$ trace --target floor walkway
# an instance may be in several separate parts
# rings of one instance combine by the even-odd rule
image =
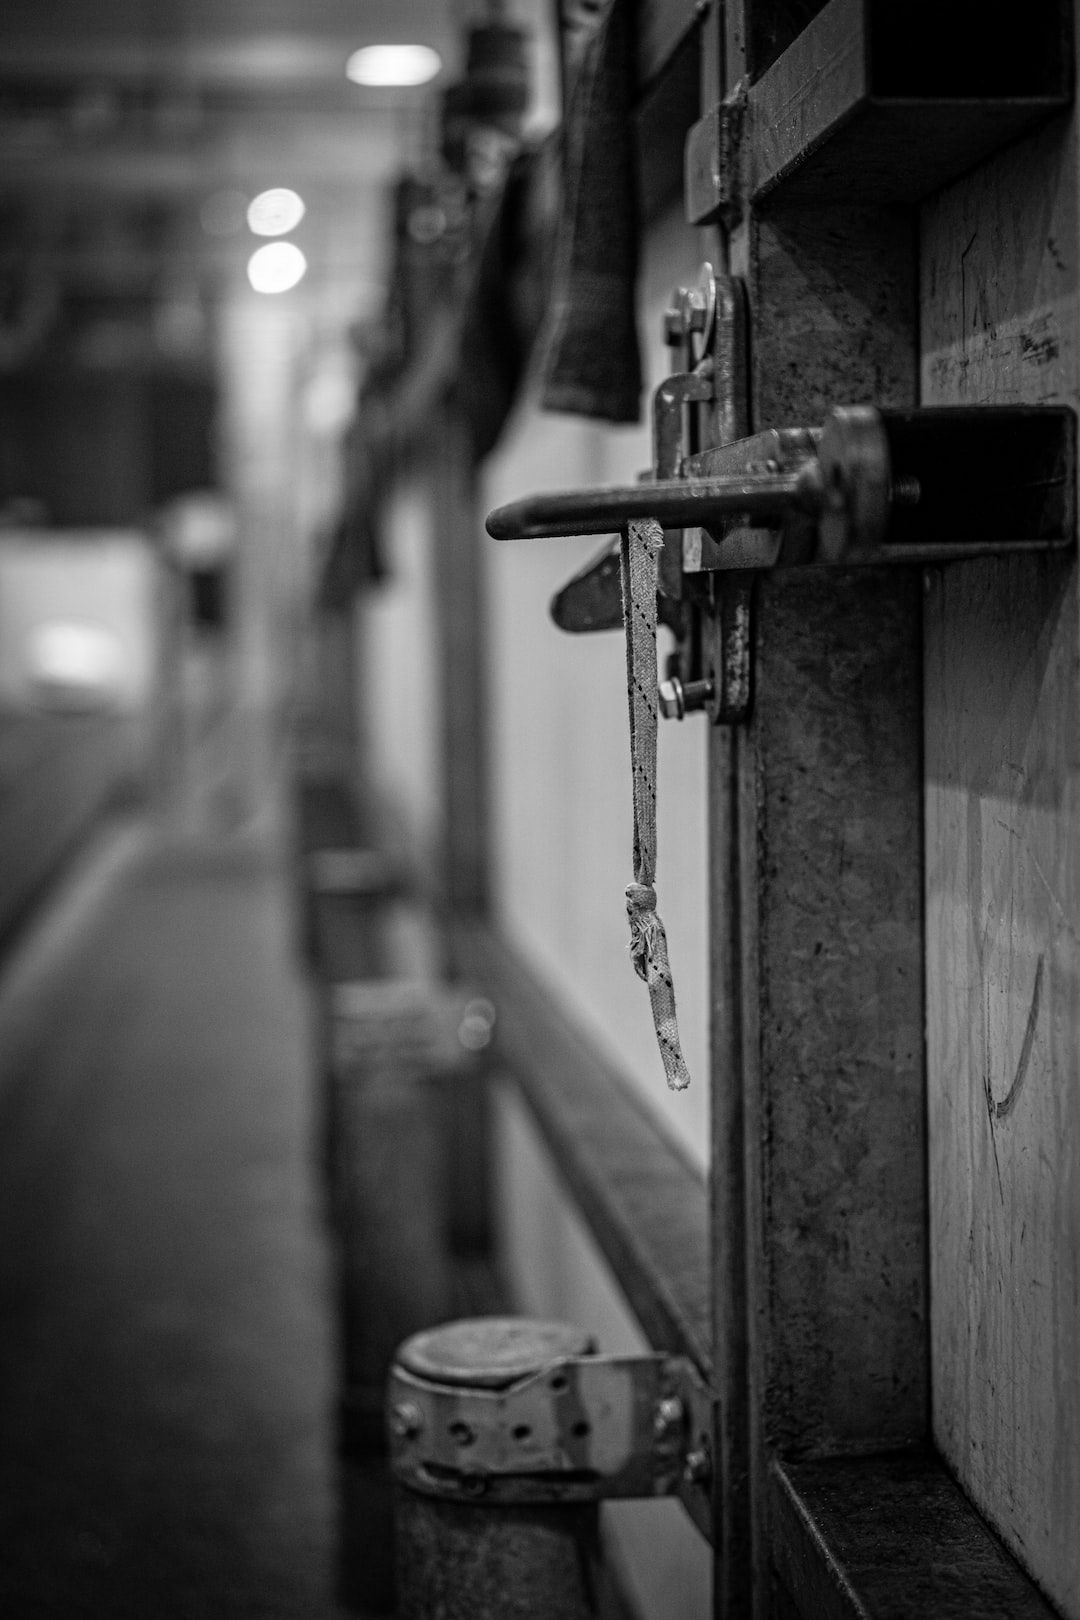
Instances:
[[[328,1251],[314,1181],[306,1019],[282,871],[266,840],[171,842],[134,824],[105,840],[65,885],[62,901],[0,973],[0,1612],[17,1620],[41,1616],[152,1620],[243,1616],[313,1620],[339,1613],[334,1604],[335,1485],[331,1441],[334,1368]]]

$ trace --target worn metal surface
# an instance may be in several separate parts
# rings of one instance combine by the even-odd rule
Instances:
[[[922,1011],[919,578],[868,571],[812,576],[792,591],[778,575],[761,582],[752,741],[747,884],[758,896],[759,1069],[753,1122],[761,1176],[756,1272],[764,1330],[757,1397],[770,1446],[796,1456],[916,1440],[926,1421],[925,1196]]]
[[[684,170],[684,191],[686,215],[689,223],[698,227],[727,219],[739,207],[740,155],[745,115],[745,95],[740,96],[712,108],[690,128],[686,140]]]
[[[496,539],[535,538],[603,531],[648,515],[670,528],[693,518],[689,544],[679,536],[674,575],[664,587],[668,595],[681,595],[683,567],[692,572],[814,563],[900,565],[1070,545],[1076,537],[1076,420],[1069,407],[881,410],[871,406],[834,406],[821,427],[770,430],[684,458],[683,415],[688,402],[712,403],[714,389],[710,372],[683,373],[666,379],[654,394],[654,456],[658,479],[633,486],[607,486],[535,496],[492,512],[487,526]]]
[[[578,1616],[596,1613],[594,1581],[598,1554],[595,1506],[556,1498],[554,1503],[499,1500],[494,1425],[484,1423],[523,1380],[546,1375],[544,1369],[553,1358],[586,1354],[592,1346],[587,1336],[570,1324],[521,1317],[452,1322],[418,1334],[399,1347],[388,1392],[387,1411],[398,1489],[396,1519],[399,1612],[403,1620],[508,1615],[537,1620],[550,1615]],[[530,1410],[525,1440],[530,1443],[540,1415]],[[520,1448],[522,1437],[506,1432],[503,1448]],[[491,1478],[482,1467],[484,1460],[497,1471]]]
[[[909,573],[793,571],[762,576],[758,586],[756,690],[750,726],[731,743],[712,730],[713,826],[729,848],[714,850],[715,946],[714,1153],[722,1181],[716,1189],[717,1347],[727,1556],[717,1575],[726,1612],[770,1615],[774,1526],[768,1507],[768,1467],[774,1455],[823,1455],[920,1441],[927,1423],[925,1184],[923,1146],[919,588]],[[909,224],[893,212],[836,205],[749,223],[732,238],[732,269],[746,275],[753,317],[753,396],[760,423],[819,422],[838,400],[868,398],[887,408],[915,402],[912,239]]]
[[[1050,1620],[1055,1611],[1003,1548],[933,1453],[918,1451],[845,1461],[775,1466],[770,1475],[770,1504],[777,1573],[798,1614],[820,1620],[909,1620],[916,1615],[941,1620]]]
[[[487,531],[498,541],[609,533],[638,518],[653,517],[666,528],[706,522],[708,514],[742,513],[763,518],[780,517],[799,493],[796,480],[766,473],[689,481],[669,480],[622,486],[599,486],[572,491],[538,494],[495,509],[486,520]]]
[[[505,1506],[496,1511],[459,1502],[443,1502],[402,1488],[397,1493],[395,1512],[398,1617],[402,1620],[554,1620],[599,1620],[602,1585],[596,1504]]]
[[[513,1071],[559,1169],[653,1348],[687,1356],[707,1379],[712,1362],[706,1189],[703,1177],[671,1142],[619,1074],[552,1003],[550,996],[503,938],[480,926],[461,926],[454,931],[455,952],[462,972],[486,991],[498,1009],[497,1057]]]
[[[623,624],[621,580],[620,542],[617,537],[566,582],[551,600],[549,611],[553,622],[563,631],[574,634],[621,629]],[[678,631],[683,623],[681,606],[670,597],[658,591],[657,602],[658,623]]]

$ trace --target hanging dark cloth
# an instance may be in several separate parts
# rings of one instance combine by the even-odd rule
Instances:
[[[563,195],[542,377],[542,406],[620,423],[639,420],[642,376],[636,319],[637,240],[637,188],[632,118],[634,61],[630,0],[559,0],[565,87]]]
[[[543,195],[552,188],[547,178],[557,160],[554,147],[550,144],[524,150],[512,161],[499,194],[479,204],[477,264],[463,315],[460,368],[455,384],[455,397],[470,425],[475,457],[479,460],[492,450],[518,397],[543,320],[551,274],[551,219],[543,215]]]

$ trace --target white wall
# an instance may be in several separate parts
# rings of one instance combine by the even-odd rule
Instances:
[[[568,1010],[616,1060],[670,1130],[704,1168],[709,1155],[706,793],[706,720],[660,723],[657,891],[668,937],[691,1088],[678,1096],[668,1093],[651,1023],[647,992],[629,963],[623,890],[632,876],[632,811],[624,644],[620,631],[575,637],[557,631],[547,615],[550,596],[601,544],[595,539],[488,544],[483,551],[488,602],[489,743],[493,765],[494,891],[498,920]],[[570,1320],[592,1331],[605,1351],[647,1349],[606,1264],[568,1197],[521,1100],[507,1090],[498,1102],[495,1153],[502,1262],[523,1311]],[[487,508],[534,490],[633,480],[650,462],[649,428],[615,429],[543,413],[527,400],[485,472],[481,494]],[[608,1505],[603,1512],[616,1557],[642,1620],[705,1620],[711,1613],[710,1552],[676,1502]],[[668,369],[659,320],[675,286],[698,278],[697,240],[676,216],[651,235],[642,280],[641,322],[650,388]]]
[[[579,1019],[619,1062],[699,1163],[708,1162],[708,984],[707,979],[706,720],[701,716],[660,724],[657,899],[667,929],[680,1024],[693,1085],[678,1096],[667,1091],[653,1033],[647,993],[629,964],[623,890],[632,878],[632,817],[624,643],[620,631],[573,637],[557,630],[548,617],[549,598],[601,544],[594,538],[486,545],[491,757],[493,761],[495,892],[500,922]],[[486,509],[535,490],[634,480],[650,461],[649,428],[616,429],[543,413],[527,400],[486,470],[480,495]],[[667,356],[659,340],[660,316],[676,284],[697,279],[698,259],[694,234],[673,217],[651,237],[643,277],[642,336],[649,341],[650,387],[667,371]]]
[[[157,675],[160,629],[158,615],[159,570],[156,557],[143,535],[135,531],[91,530],[73,532],[43,530],[0,535],[0,703],[20,707],[34,700],[30,666],[34,636],[41,627],[56,622],[101,630],[114,640],[117,656],[114,681],[110,683],[117,707],[132,713],[146,709],[152,699]]]
[[[565,1319],[592,1333],[602,1350],[620,1355],[647,1352],[649,1347],[629,1315],[615,1281],[587,1229],[561,1185],[521,1098],[507,1085],[496,1094],[495,1143],[497,1218],[502,1239],[502,1261],[516,1279],[518,1309],[527,1314]],[[621,1573],[622,1582],[644,1620],[707,1620],[711,1615],[711,1551],[676,1501],[663,1500],[606,1504],[602,1510],[606,1544]]]
[[[437,636],[434,588],[434,551],[438,513],[432,509],[429,485],[419,481],[400,484],[390,499],[384,526],[388,542],[389,578],[359,595],[357,613],[358,700],[364,717],[362,731],[368,743],[363,773],[381,800],[401,818],[401,834],[426,863],[435,857],[442,825],[440,796],[441,746],[438,723]]]

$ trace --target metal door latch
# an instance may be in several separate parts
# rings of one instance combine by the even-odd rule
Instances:
[[[632,1357],[585,1355],[562,1357],[501,1389],[436,1383],[395,1364],[388,1390],[391,1467],[397,1479],[420,1493],[458,1500],[500,1503],[568,1502],[678,1495],[704,1534],[711,1535],[712,1448],[717,1403],[687,1358],[657,1354]]]
[[[530,496],[489,514],[487,530],[496,540],[613,533],[635,519],[654,518],[666,532],[659,579],[658,620],[675,633],[677,649],[659,693],[661,712],[671,719],[702,709],[717,723],[747,719],[751,703],[753,580],[765,569],[815,566],[924,566],[990,555],[1069,548],[1076,540],[1076,417],[1069,407],[994,406],[897,410],[858,404],[834,408],[822,424],[748,432],[745,296],[737,279],[714,275],[706,265],[698,288],[679,292],[665,320],[665,336],[682,368],[657,388],[653,407],[654,464],[651,477],[633,485],[600,487]],[[551,605],[559,627],[579,632],[621,625],[617,539],[562,588]]]
[[[635,519],[654,518],[662,527],[699,530],[684,542],[683,570],[690,573],[816,564],[837,565],[926,564],[1000,553],[1066,547],[1075,541],[1075,417],[1068,407],[964,407],[899,411],[855,406],[833,409],[822,427],[772,430],[688,457],[683,478],[537,495],[494,510],[487,519],[488,532],[498,540],[607,533]]]

